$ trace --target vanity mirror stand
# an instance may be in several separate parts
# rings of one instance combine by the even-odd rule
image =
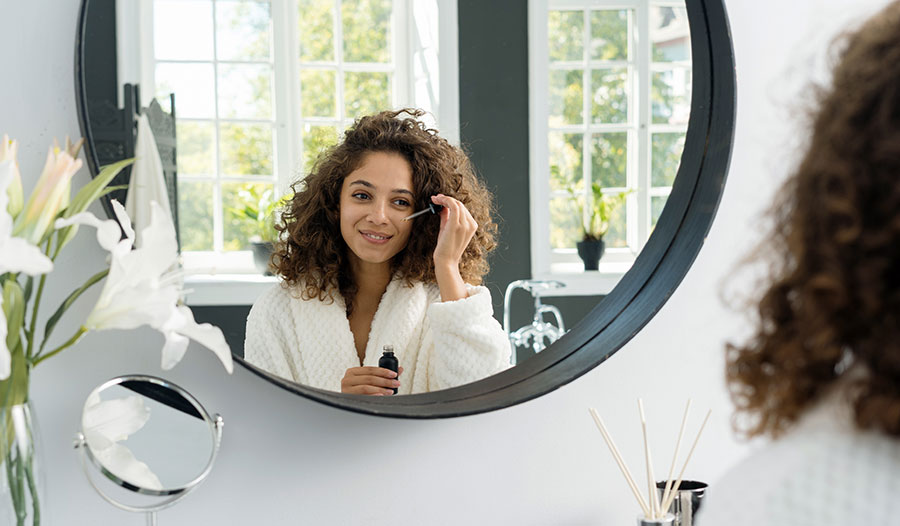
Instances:
[[[82,416],[82,429],[76,434],[74,446],[79,452],[83,470],[90,484],[105,501],[122,510],[146,514],[146,525],[157,525],[157,511],[171,507],[193,491],[208,476],[219,450],[224,422],[220,414],[210,415],[200,403],[185,390],[163,379],[141,375],[129,375],[111,379],[95,389],[86,400]],[[98,478],[95,470],[104,476]]]

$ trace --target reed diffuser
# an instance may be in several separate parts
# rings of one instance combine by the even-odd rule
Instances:
[[[675,517],[668,512],[683,481],[683,476],[711,413],[711,409],[708,411],[689,450],[676,479],[671,478],[674,473],[679,451],[692,401],[688,400],[676,442],[675,449],[662,496],[657,492],[648,437],[647,423],[642,400],[638,398],[638,407],[644,443],[644,451],[647,481],[647,499],[645,500],[636,482],[598,412],[593,408],[588,408],[592,417],[642,511],[638,518],[638,526],[672,525],[676,523]]]

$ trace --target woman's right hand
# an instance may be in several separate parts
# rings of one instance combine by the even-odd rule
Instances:
[[[394,394],[393,389],[399,387],[400,383],[398,379],[399,374],[386,368],[368,366],[354,367],[347,369],[344,376],[341,381],[341,393],[381,396]],[[403,368],[399,367],[399,373],[403,373]]]

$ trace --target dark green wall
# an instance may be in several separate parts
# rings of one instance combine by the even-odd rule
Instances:
[[[469,154],[478,172],[494,193],[500,225],[499,246],[492,258],[492,270],[485,280],[494,298],[495,317],[501,321],[503,314],[503,296],[506,286],[514,280],[530,278],[529,143],[527,3],[521,0],[458,0],[459,30],[460,132],[462,145]],[[558,306],[568,328],[579,321],[600,301],[598,296],[550,297],[543,302]],[[512,298],[511,325],[514,329],[532,321],[532,302],[527,293],[519,290]]]

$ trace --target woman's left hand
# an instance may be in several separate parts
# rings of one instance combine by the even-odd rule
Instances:
[[[464,252],[476,232],[478,225],[463,203],[456,199],[442,194],[431,197],[432,202],[444,206],[440,213],[441,219],[440,229],[433,257],[436,268],[458,268]]]

